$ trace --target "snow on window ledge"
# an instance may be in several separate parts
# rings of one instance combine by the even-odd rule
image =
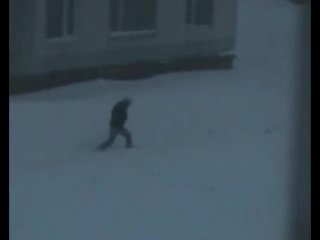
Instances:
[[[110,33],[110,35],[112,38],[125,37],[138,37],[143,36],[141,37],[148,36],[152,36],[156,34],[156,30],[144,30],[142,31],[118,31]]]
[[[49,43],[66,43],[75,41],[77,38],[74,36],[65,36],[61,37],[47,38],[46,37],[46,41]]]

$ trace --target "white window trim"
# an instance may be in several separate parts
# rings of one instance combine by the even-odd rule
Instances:
[[[51,38],[46,37],[46,41],[52,43],[61,43],[74,41],[78,38],[74,35],[65,35],[67,36],[55,37],[49,37]]]
[[[110,34],[111,37],[134,37],[145,36],[154,35],[156,34],[156,30],[142,30],[140,31],[111,31]]]

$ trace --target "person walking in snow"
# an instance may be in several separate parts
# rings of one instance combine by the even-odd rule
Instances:
[[[109,138],[104,142],[100,145],[99,149],[104,150],[112,146],[118,134],[124,137],[126,141],[126,147],[131,149],[132,145],[132,139],[131,134],[127,128],[125,126],[126,120],[127,122],[128,115],[127,111],[132,102],[130,98],[124,98],[115,104],[112,109],[111,115],[109,135]]]

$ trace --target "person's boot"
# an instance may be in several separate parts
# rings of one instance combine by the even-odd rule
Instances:
[[[127,149],[132,148],[133,148],[133,144],[132,143],[128,143],[127,145],[126,143],[126,148],[129,148]]]
[[[131,137],[129,137],[126,142],[126,148],[129,148],[127,149],[132,148],[133,148],[133,146],[132,142]]]
[[[102,151],[105,150],[111,146],[112,142],[109,140],[108,140],[104,142],[99,146],[98,145],[98,150]]]

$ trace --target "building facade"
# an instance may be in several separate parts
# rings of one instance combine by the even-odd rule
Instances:
[[[85,0],[10,0],[9,27],[10,34],[9,38],[10,54],[10,76],[35,75],[50,73],[56,71],[114,64],[120,64],[137,61],[156,60],[164,60],[186,56],[201,55],[211,55],[218,56],[234,50],[235,46],[237,14],[237,0]]]

